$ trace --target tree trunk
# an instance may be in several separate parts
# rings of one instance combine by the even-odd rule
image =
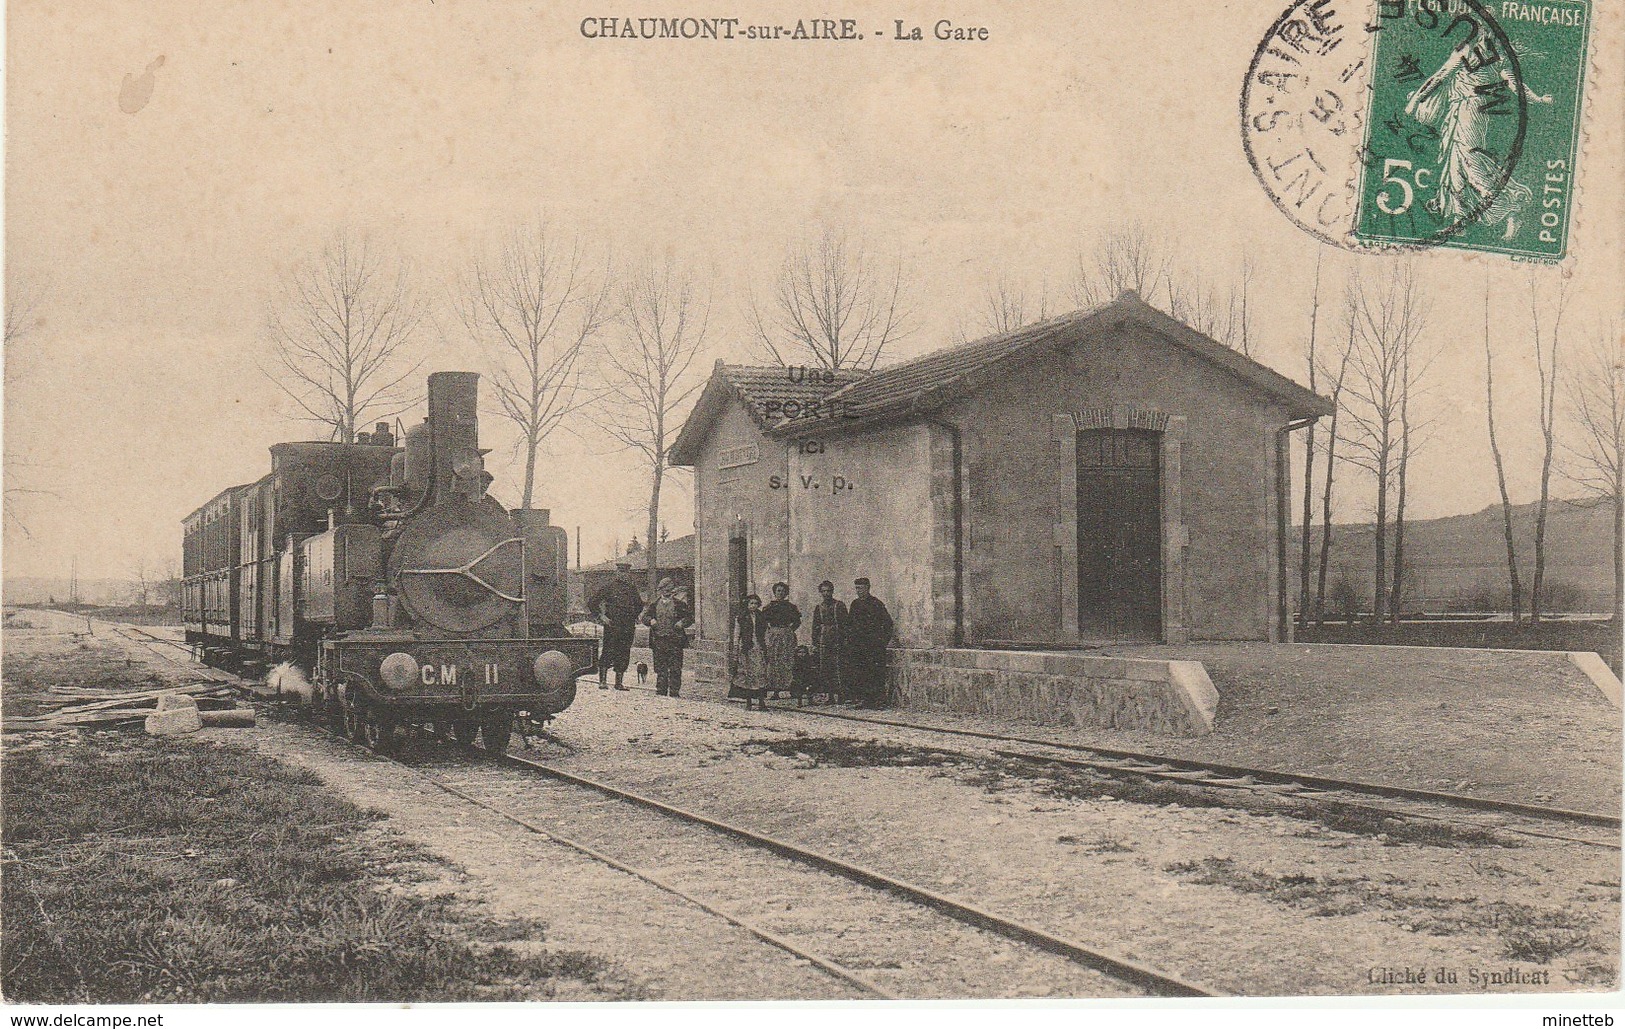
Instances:
[[[1502,454],[1498,444],[1493,413],[1493,361],[1489,335],[1488,287],[1486,287],[1485,328],[1486,371],[1486,405],[1489,441],[1497,477],[1502,506],[1504,534],[1511,594],[1511,612],[1515,626],[1522,622],[1522,595],[1516,556],[1512,509],[1504,471]]]
[[[1375,525],[1375,569],[1373,610],[1374,622],[1380,625],[1384,620],[1386,612],[1387,574],[1387,500],[1389,469],[1389,446],[1386,440],[1382,444],[1378,459],[1376,514]]]
[[[1409,429],[1408,404],[1411,387],[1409,364],[1409,347],[1407,346],[1401,365],[1400,424],[1400,450],[1397,471],[1398,485],[1395,514],[1395,527],[1390,590],[1390,622],[1397,626],[1401,616],[1402,594],[1404,582],[1404,539],[1406,494],[1408,474],[1408,463],[1411,441]]]
[[[1300,630],[1308,626],[1310,615],[1310,590],[1311,548],[1310,535],[1312,526],[1313,474],[1316,423],[1311,420],[1306,431],[1305,465],[1300,548],[1300,586],[1298,623]],[[1309,385],[1311,392],[1316,391],[1316,354],[1315,347],[1318,316],[1321,257],[1321,252],[1318,248],[1313,292],[1307,360]]]
[[[1397,474],[1398,480],[1398,491],[1396,503],[1394,541],[1390,590],[1390,622],[1397,626],[1401,617],[1402,594],[1404,579],[1404,534],[1407,476],[1410,441],[1405,417],[1402,413],[1402,442]]]
[[[536,453],[541,441],[533,434],[527,434],[527,447],[521,507],[523,511],[529,512],[532,508],[536,461]]]
[[[1315,423],[1310,422],[1306,432],[1305,467],[1300,548],[1300,587],[1298,625],[1301,630],[1309,624],[1311,595],[1310,578],[1312,551],[1310,536],[1312,528],[1313,476],[1315,435]]]
[[[1335,450],[1337,438],[1338,409],[1335,405],[1328,431],[1328,452],[1324,486],[1322,496],[1322,537],[1319,558],[1315,605],[1315,620],[1317,625],[1324,625],[1325,604],[1329,559],[1333,541],[1332,511],[1335,465]]]
[[[1612,615],[1617,627],[1625,613],[1625,493],[1616,488],[1613,501],[1614,511],[1614,593]],[[1616,476],[1616,483],[1620,480]]]
[[[648,565],[648,580],[651,599],[658,595],[658,587],[660,578],[658,562],[658,532],[660,499],[664,465],[664,450],[657,450],[653,465],[652,484],[648,512],[649,516],[648,520],[645,552]]]

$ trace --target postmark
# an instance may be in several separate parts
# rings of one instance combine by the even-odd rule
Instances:
[[[1285,216],[1316,237],[1337,246],[1359,248],[1353,234],[1365,113],[1364,95],[1369,77],[1370,46],[1362,0],[1299,0],[1275,21],[1255,52],[1240,96],[1241,132],[1245,153],[1268,197]]]
[[[1380,30],[1375,33],[1356,238],[1374,244],[1438,243],[1445,246],[1555,260],[1567,255],[1591,11],[1590,0],[1496,0],[1482,16],[1464,10],[1460,0],[1383,0],[1379,5]]]
[[[1449,246],[1555,259],[1566,251],[1590,0],[1529,3],[1495,0],[1299,0],[1277,20],[1256,50],[1241,97],[1242,142],[1261,185],[1281,212],[1322,241],[1352,250]]]

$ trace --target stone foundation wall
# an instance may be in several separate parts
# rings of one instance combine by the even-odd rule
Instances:
[[[956,650],[893,650],[890,677],[892,701],[898,708],[957,712],[1000,720],[1059,726],[1087,726],[1143,730],[1174,736],[1199,736],[1211,731],[1219,696],[1200,662],[1101,657],[1069,653]]]
[[[995,651],[960,649],[893,649],[889,671],[891,701],[897,708],[962,713],[1006,721],[1045,725],[1140,729],[1173,736],[1199,736],[1211,731],[1219,696],[1200,662],[1100,657],[1073,653]],[[721,647],[704,641],[686,652],[684,696],[721,701],[727,699],[725,657]],[[647,659],[637,647],[633,660]]]

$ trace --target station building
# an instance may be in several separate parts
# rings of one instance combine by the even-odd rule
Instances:
[[[1071,649],[1104,641],[1280,640],[1290,631],[1284,578],[1290,497],[1288,433],[1333,410],[1329,401],[1124,292],[1110,303],[866,373],[718,365],[670,452],[671,462],[695,469],[697,620],[702,642],[727,638],[731,605],[784,580],[809,621],[818,581],[828,578],[849,599],[853,577],[867,576],[896,619],[901,648]]]

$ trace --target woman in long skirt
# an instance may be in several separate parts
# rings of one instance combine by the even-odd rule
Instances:
[[[737,665],[729,693],[729,697],[744,697],[747,711],[755,705],[766,711],[765,701],[766,681],[765,674],[766,624],[762,616],[762,605],[759,596],[750,593],[736,620],[735,650]]]
[[[801,622],[800,610],[788,600],[789,588],[787,583],[779,582],[772,587],[773,600],[762,609],[761,616],[764,623],[765,688],[768,692],[775,693],[793,690],[796,643],[796,632]]]

